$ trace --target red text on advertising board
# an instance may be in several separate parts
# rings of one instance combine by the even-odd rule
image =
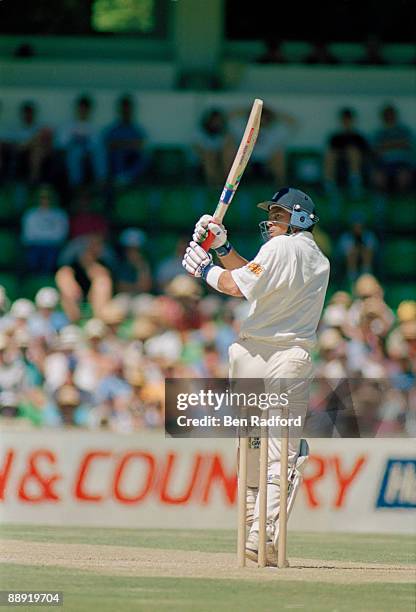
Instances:
[[[121,505],[138,505],[150,499],[157,500],[160,504],[173,506],[193,504],[204,506],[209,505],[215,495],[220,497],[225,506],[232,506],[236,503],[237,481],[234,462],[228,460],[222,453],[196,452],[186,455],[172,451],[161,454],[146,450],[131,450],[118,453],[108,449],[100,448],[82,451],[68,474],[64,475],[59,468],[60,452],[42,448],[33,449],[24,456],[24,468],[17,448],[6,450],[0,463],[0,503],[6,501],[8,497],[15,496],[24,504],[55,503],[71,498],[82,504],[97,504],[112,500]],[[328,456],[312,455],[308,463],[303,486],[303,490],[306,503],[312,509],[327,505],[336,508],[345,507],[348,502],[348,494],[368,459],[363,455],[350,457],[347,465],[338,454]],[[331,479],[331,496],[325,498],[320,492],[320,484]]]

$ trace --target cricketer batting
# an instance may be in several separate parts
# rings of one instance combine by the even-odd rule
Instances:
[[[241,326],[239,338],[229,349],[231,378],[260,378],[270,382],[293,378],[310,379],[313,375],[311,352],[323,306],[329,278],[329,262],[317,246],[313,236],[313,228],[318,220],[312,199],[299,189],[281,188],[269,201],[257,205],[268,213],[268,219],[259,224],[265,243],[252,261],[248,261],[236,252],[228,240],[226,228],[209,215],[203,215],[196,224],[192,239],[184,255],[183,266],[189,273],[206,281],[212,287],[223,294],[247,299],[250,304],[248,316]],[[269,543],[275,542],[275,526],[279,511],[280,439],[271,435],[268,445],[267,524],[267,538]],[[258,471],[258,455],[256,449],[249,449],[247,511],[250,529],[246,545],[246,556],[257,561],[259,526]],[[300,439],[290,438],[288,455],[289,469],[293,469],[299,459]],[[211,246],[222,265],[215,265],[211,254],[206,252],[199,244],[210,230],[216,236]],[[301,410],[306,414],[307,404]]]

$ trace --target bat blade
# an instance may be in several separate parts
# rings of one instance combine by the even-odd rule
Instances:
[[[262,99],[255,99],[247,122],[246,127],[237,152],[220,197],[218,204],[214,213],[214,217],[220,221],[222,221],[238,187],[242,176],[247,165],[256,142],[259,130],[263,103]],[[201,245],[208,252],[214,238],[214,236],[210,231],[208,235]]]

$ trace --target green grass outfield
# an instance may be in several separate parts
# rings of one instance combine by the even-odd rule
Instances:
[[[255,612],[297,610],[314,612],[414,612],[416,599],[414,580],[395,582],[394,573],[383,582],[330,582],[331,567],[319,569],[316,581],[291,580],[289,569],[275,580],[260,580],[258,572],[280,572],[270,568],[263,570],[245,568],[247,577],[230,579],[226,572],[217,579],[196,577],[104,575],[100,572],[86,571],[72,567],[63,567],[58,558],[56,565],[35,565],[26,563],[23,554],[22,559],[11,563],[3,562],[0,568],[0,589],[5,590],[58,590],[64,592],[64,609],[78,612],[100,610],[104,612],[133,611],[205,612],[214,611],[251,610]],[[65,544],[94,546],[99,557],[101,546],[109,546],[161,550],[164,558],[174,551],[188,551],[190,555],[197,553],[232,553],[235,549],[235,535],[232,531],[214,530],[148,530],[0,525],[2,559],[6,558],[7,540],[23,541],[30,551],[30,542],[59,545],[65,558]],[[289,532],[289,557],[330,561],[389,565],[405,567],[415,563],[416,539],[408,536],[378,535],[295,533]],[[325,581],[318,578],[325,572]],[[17,609],[34,609],[21,606]],[[57,608],[41,607],[50,610]]]

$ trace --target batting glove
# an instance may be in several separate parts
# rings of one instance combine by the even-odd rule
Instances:
[[[205,279],[209,270],[213,265],[212,256],[208,253],[199,245],[195,241],[191,241],[185,252],[182,264],[186,271],[195,277],[202,277]]]
[[[227,241],[227,231],[223,225],[214,221],[214,217],[205,213],[196,223],[192,239],[199,244],[203,242],[208,235],[209,230],[214,234],[215,238],[210,248],[215,250],[224,245]]]

